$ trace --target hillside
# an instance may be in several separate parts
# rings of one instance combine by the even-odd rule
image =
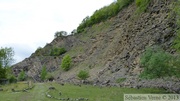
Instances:
[[[78,34],[55,38],[51,43],[47,44],[44,48],[40,49],[27,58],[21,62],[14,65],[13,70],[16,75],[23,69],[29,77],[33,77],[36,81],[40,81],[40,74],[43,66],[47,66],[46,67],[49,73],[53,76],[56,81],[63,82],[79,83],[80,81],[77,77],[77,75],[80,70],[84,70],[89,71],[89,75],[88,82],[96,85],[113,86],[118,86],[137,87],[135,88],[144,87],[156,87],[168,89],[172,91],[178,92],[180,88],[180,83],[179,79],[163,79],[143,80],[139,79],[139,74],[144,70],[140,65],[140,58],[147,47],[158,46],[162,47],[165,51],[174,54],[176,51],[172,47],[173,41],[175,38],[176,31],[174,30],[176,26],[175,21],[175,17],[172,12],[172,6],[173,0],[151,0],[146,12],[141,13],[137,13],[137,7],[135,2],[134,2],[120,11],[117,15],[105,21],[86,28],[83,32]],[[72,57],[73,63],[72,68],[68,71],[63,71],[60,67],[62,59],[67,53]],[[65,48],[67,52],[65,54],[58,56],[50,56],[49,53],[53,47],[61,47]],[[117,79],[125,79],[122,83],[117,83]]]

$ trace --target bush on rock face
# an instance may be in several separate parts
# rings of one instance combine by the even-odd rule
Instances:
[[[77,76],[81,79],[84,80],[88,78],[89,77],[89,73],[86,71],[81,70],[78,74]]]
[[[62,60],[61,67],[63,70],[67,71],[71,68],[72,60],[70,56],[71,55],[65,55]]]
[[[63,54],[66,53],[66,49],[64,48],[60,48],[56,47],[52,49],[51,50],[50,55],[53,56],[58,56]]]

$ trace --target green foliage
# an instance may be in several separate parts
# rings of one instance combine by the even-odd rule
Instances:
[[[66,49],[64,48],[60,48],[54,47],[56,48],[51,49],[50,55],[53,56],[58,56],[63,54],[66,53]]]
[[[4,47],[6,48],[1,48],[0,51],[0,79],[4,79],[7,78],[9,71],[8,73],[9,69],[10,68],[8,68],[11,64],[13,61],[14,52],[12,48],[10,48]]]
[[[176,0],[178,1],[176,2],[174,7],[174,11],[176,15],[176,28],[177,26],[176,31],[176,38],[175,38],[173,47],[178,51],[180,52],[180,0]]]
[[[117,83],[121,83],[125,81],[127,79],[125,78],[120,78],[116,80]]]
[[[62,37],[67,36],[67,32],[65,31],[61,31],[59,32],[57,31],[54,36],[55,38],[60,37]]]
[[[12,75],[7,79],[9,79],[9,83],[16,83],[17,81],[16,77],[13,75]]]
[[[0,51],[0,62],[2,66],[2,68],[5,68],[10,66],[14,59],[13,60],[14,52],[12,48],[10,48],[4,47],[6,48],[1,48]]]
[[[79,25],[77,29],[77,33],[79,33],[83,32],[85,28],[90,27],[95,24],[102,22],[118,14],[119,12],[120,11],[125,7],[127,6],[135,0],[116,0],[118,1],[114,2],[108,6],[106,6],[100,9],[95,11],[93,15],[91,17],[87,16],[88,17],[84,18],[80,25]]]
[[[165,77],[170,76],[176,76],[176,77],[178,76],[180,67],[177,67],[180,65],[177,61],[173,61],[177,59],[177,58],[168,53],[157,47],[153,47],[155,48],[148,48],[145,52],[141,58],[141,66],[145,67],[144,68],[144,70],[141,74],[140,77],[148,79],[157,78]]]
[[[65,53],[66,53],[66,49],[65,48],[53,47],[50,51],[50,53],[48,53],[45,51],[46,50],[40,47],[35,51],[35,55],[38,56],[42,56],[40,55],[46,56],[50,56],[48,55],[53,56],[59,56]]]
[[[5,79],[6,77],[6,69],[4,67],[3,69],[0,63],[0,79]]]
[[[40,75],[41,79],[42,80],[44,81],[45,80],[47,75],[47,71],[45,66],[43,66],[41,73],[41,77]]]
[[[16,83],[17,81],[17,79],[14,75],[12,71],[12,67],[8,67],[10,68],[6,68],[6,77],[9,81],[9,83]]]
[[[26,79],[26,75],[24,71],[21,71],[18,76],[18,80],[20,81],[24,81]]]
[[[88,78],[89,77],[89,73],[87,71],[81,70],[77,75],[80,79],[84,80]]]
[[[70,68],[72,63],[72,59],[71,59],[70,55],[65,55],[62,60],[61,64],[61,68],[66,71],[68,71]]]
[[[136,0],[136,6],[138,7],[137,10],[138,13],[145,12],[149,4],[150,0]]]

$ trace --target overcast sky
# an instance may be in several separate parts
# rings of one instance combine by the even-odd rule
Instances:
[[[74,29],[78,28],[77,27],[85,17],[89,15],[89,16],[93,14],[94,11],[106,5],[108,5],[114,1],[115,0],[0,0],[0,47],[11,47],[14,49],[15,53],[14,59],[16,60],[15,63],[19,62],[26,58],[27,58],[39,47],[44,47],[46,43],[50,43],[54,38],[54,33],[57,31],[66,31],[69,33]]]

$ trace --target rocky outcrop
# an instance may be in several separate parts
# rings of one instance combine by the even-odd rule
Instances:
[[[102,35],[104,38],[102,43],[107,44],[107,46],[106,50],[101,53],[105,53],[105,56],[103,57],[106,62],[104,68],[99,71],[98,73],[98,77],[101,78],[108,78],[115,79],[111,81],[113,81],[120,77],[135,76],[137,76],[142,70],[143,69],[139,66],[140,58],[140,57],[145,50],[146,47],[148,47],[156,45],[160,46],[167,51],[173,54],[174,50],[170,48],[172,45],[174,33],[174,17],[170,18],[169,15],[171,10],[167,7],[170,3],[170,1],[168,2],[164,2],[166,1],[159,0],[159,2],[153,3],[151,5],[147,12],[140,15],[136,17],[133,16],[136,9],[136,7],[134,4],[125,9],[121,12],[119,14],[114,20],[113,22],[114,22],[109,31]],[[99,49],[101,45],[97,45],[97,47],[95,51],[103,50],[104,49]],[[107,77],[105,76],[106,72],[110,72],[112,76],[107,75]]]
[[[157,45],[162,47],[165,50],[170,53],[176,52],[171,48],[174,39],[175,33],[174,29],[175,27],[175,16],[171,15],[172,13],[171,5],[174,0],[152,0],[146,12],[139,14],[136,13],[136,6],[133,2],[129,7],[125,8],[116,16],[112,18],[105,22],[100,23],[91,27],[87,28],[83,33],[69,36],[62,38],[58,38],[54,39],[51,43],[46,45],[38,56],[34,53],[30,57],[19,63],[13,66],[14,73],[17,75],[22,69],[26,71],[27,75],[34,78],[35,80],[40,81],[40,74],[42,66],[46,66],[49,72],[59,71],[55,77],[55,80],[62,82],[69,82],[74,83],[79,82],[76,76],[79,70],[88,70],[90,74],[90,78],[87,79],[92,83],[90,84],[109,85],[109,84],[116,85],[120,84],[115,84],[117,79],[122,78],[128,78],[119,86],[140,87],[163,87],[167,89],[179,89],[177,81],[173,81],[171,85],[175,85],[170,87],[167,85],[169,81],[163,81],[161,78],[160,80],[140,81],[137,79],[139,75],[143,70],[139,63],[140,61],[140,57],[147,47],[153,46]],[[62,59],[63,55],[54,57],[55,56],[46,56],[52,47],[65,47],[67,51],[66,55],[67,54],[71,54],[73,61],[73,65],[71,70],[67,72],[62,71],[59,67]],[[128,79],[132,77],[134,79]]]

